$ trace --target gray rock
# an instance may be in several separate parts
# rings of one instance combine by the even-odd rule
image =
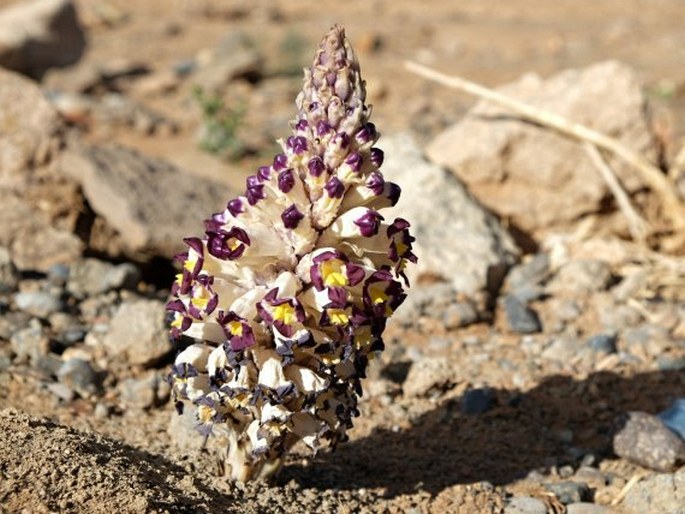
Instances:
[[[631,412],[627,416],[622,426],[615,435],[613,441],[613,447],[616,454],[630,461],[645,467],[664,472],[673,470],[677,464],[685,459],[685,442],[675,433],[662,423],[658,417],[642,412]]]
[[[564,363],[569,362],[579,356],[580,351],[585,350],[576,335],[570,334],[563,334],[554,338],[542,352],[542,357],[549,360]]]
[[[26,171],[44,163],[58,145],[58,133],[62,126],[59,116],[35,83],[15,73],[0,69],[0,105],[4,106],[0,112],[0,186],[12,188],[27,182],[29,177]],[[0,27],[0,41],[4,35]]]
[[[122,381],[119,386],[120,397],[124,405],[129,408],[140,409],[146,409],[154,406],[160,403],[164,399],[158,394],[160,391],[160,383],[162,381],[157,372],[153,372],[142,378],[129,378]]]
[[[61,287],[65,286],[68,279],[69,278],[70,268],[67,264],[56,264],[47,269],[47,277],[50,282],[55,285]]]
[[[541,286],[533,285],[526,284],[516,288],[511,289],[510,293],[520,299],[523,303],[527,303],[542,299],[547,295],[545,288]]]
[[[574,473],[574,480],[581,482],[587,483],[591,488],[595,489],[606,486],[608,481],[603,472],[596,468],[586,465],[581,467]]]
[[[658,414],[658,416],[662,423],[681,437],[681,439],[685,440],[685,398],[681,398],[675,400],[669,408]]]
[[[0,11],[0,66],[14,70],[39,79],[49,67],[66,66],[78,61],[86,46],[85,35],[79,23],[75,8],[71,0],[35,0],[16,4]]]
[[[457,383],[458,379],[455,368],[443,358],[435,357],[425,357],[412,364],[407,375],[405,380],[402,385],[404,395],[408,397],[415,397],[430,396],[431,394],[446,390],[452,387]]]
[[[606,353],[608,354],[617,352],[616,343],[616,334],[598,334],[591,337],[587,341],[585,345],[594,351],[600,353]]]
[[[263,62],[263,58],[259,51],[257,46],[244,32],[234,31],[227,36],[212,50],[201,53],[197,60],[198,68],[192,78],[192,82],[207,92],[218,93],[225,89],[232,80],[242,77],[255,77],[261,74]]]
[[[458,294],[452,284],[438,282],[434,283],[421,285],[416,285],[412,287],[412,292],[398,309],[394,318],[406,325],[414,325],[423,315],[428,315],[432,317],[437,317],[440,313],[444,313],[449,306],[456,302]]]
[[[463,184],[455,177],[441,168],[426,161],[415,143],[409,135],[402,134],[382,140],[386,158],[382,169],[387,179],[399,184],[403,190],[411,192],[411,198],[404,196],[395,208],[395,215],[411,221],[417,241],[415,246],[419,264],[410,268],[410,278],[414,279],[422,275],[437,276],[453,284],[457,291],[473,297],[483,293],[496,294],[507,271],[517,260],[519,251],[510,235],[501,226],[496,218],[481,206],[468,192]]]
[[[610,514],[615,513],[615,511],[607,507],[593,503],[585,502],[578,503],[572,503],[566,505],[566,514]]]
[[[531,333],[540,332],[542,328],[539,318],[536,312],[528,307],[516,296],[509,294],[504,299],[504,305],[508,326],[512,331],[520,333]]]
[[[63,363],[59,355],[48,351],[47,355],[41,356],[38,358],[33,366],[35,369],[42,373],[47,377],[56,377]]]
[[[201,230],[199,220],[206,218],[209,213],[223,209],[227,199],[232,196],[227,186],[185,172],[165,161],[144,156],[132,150],[115,146],[100,147],[85,147],[64,152],[61,164],[62,170],[81,184],[85,195],[94,211],[101,215],[112,228],[116,230],[127,251],[134,254],[144,252],[171,257],[183,248],[182,239]]]
[[[433,162],[446,166],[458,175],[485,205],[526,231],[572,221],[584,214],[601,210],[603,200],[610,192],[583,148],[576,143],[552,131],[519,121],[507,111],[482,100],[460,121],[436,137],[428,147],[427,154]],[[636,75],[627,67],[617,62],[604,62],[582,69],[566,70],[546,80],[529,74],[515,83],[499,88],[502,93],[537,107],[546,109],[615,137],[625,145],[653,160],[657,158],[659,152],[645,112],[646,99]],[[630,192],[642,185],[628,166],[617,161],[611,165]]]
[[[10,340],[10,344],[12,349],[15,354],[15,363],[22,364],[30,363],[34,365],[38,363],[41,357],[46,356],[49,352],[49,337],[37,319],[32,319],[27,327],[18,331],[11,335]]]
[[[100,377],[89,362],[85,360],[77,358],[71,358],[64,362],[57,373],[57,377],[60,382],[76,392],[82,397],[86,397],[97,393],[100,388]]]
[[[582,482],[568,481],[563,482],[543,484],[546,490],[550,491],[558,498],[560,502],[566,505],[572,503],[577,503],[589,499],[590,494],[590,490],[587,484]]]
[[[13,334],[26,327],[29,323],[31,316],[27,313],[20,311],[9,311],[0,316],[0,339],[9,340]]]
[[[507,275],[505,285],[508,290],[512,292],[522,287],[531,286],[538,286],[543,284],[549,276],[550,270],[549,255],[545,253],[539,253],[524,262],[517,265],[512,268]]]
[[[16,289],[19,279],[19,275],[14,265],[11,260],[9,251],[7,248],[0,246],[0,294],[10,292]]]
[[[115,292],[111,291],[101,295],[86,298],[78,304],[78,306],[81,316],[87,325],[101,323],[105,320],[112,318],[118,307],[119,295]]]
[[[104,337],[104,343],[106,352],[111,355],[125,358],[130,364],[141,365],[152,365],[173,350],[169,340],[168,330],[165,323],[165,306],[161,301],[136,299],[122,303],[116,312],[112,320],[108,331]]]
[[[14,300],[18,309],[26,312],[33,316],[41,318],[46,318],[50,315],[61,310],[64,306],[62,299],[57,295],[47,291],[29,291],[27,292],[20,292],[14,295]]]
[[[673,474],[659,474],[643,480],[630,489],[621,505],[625,512],[629,514],[657,513],[672,514],[682,514],[685,510],[685,467]]]
[[[611,268],[606,262],[600,260],[584,259],[581,260],[572,260],[562,266],[548,285],[548,290],[553,293],[570,294],[586,294],[608,289],[612,279]]]
[[[129,263],[116,265],[96,259],[88,258],[77,261],[71,266],[66,289],[77,298],[84,298],[90,296],[95,296],[109,291],[123,288],[134,289],[140,277],[140,271],[133,265]]]
[[[479,321],[480,317],[474,304],[468,301],[463,301],[451,305],[443,312],[443,321],[444,327],[448,330],[464,327],[470,325]]]
[[[504,514],[547,514],[547,506],[543,501],[537,498],[526,496],[512,497],[504,510]]]
[[[84,341],[87,332],[86,328],[76,316],[63,312],[56,312],[48,318],[52,331],[55,335],[55,339],[63,349],[67,348],[77,343]]]
[[[49,391],[60,399],[64,401],[69,402],[76,398],[76,392],[65,384],[57,382],[58,383],[50,383],[46,385],[47,390]]]

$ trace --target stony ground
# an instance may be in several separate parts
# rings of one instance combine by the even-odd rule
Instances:
[[[39,68],[37,53],[22,67],[21,54],[0,54],[0,62],[34,78],[0,70],[0,475],[0,512],[431,512],[582,513],[685,512],[685,413],[685,354],[685,244],[657,198],[632,168],[607,159],[652,229],[646,242],[632,242],[627,224],[588,156],[577,144],[497,110],[455,92],[408,74],[401,61],[410,59],[493,86],[515,81],[502,91],[608,133],[667,171],[674,189],[685,193],[685,159],[677,157],[685,134],[683,5],[677,0],[649,3],[606,0],[587,9],[574,2],[437,3],[428,10],[412,2],[265,2],[174,1],[161,12],[157,1],[75,1],[84,37],[71,39],[72,66]],[[413,222],[420,261],[409,296],[388,327],[385,352],[372,363],[350,442],[313,457],[299,447],[272,483],[230,484],[222,476],[211,451],[193,431],[193,420],[175,415],[164,378],[178,349],[168,342],[164,308],[174,271],[170,260],[184,236],[200,233],[202,220],[232,197],[255,166],[272,158],[275,138],[285,136],[301,74],[323,32],[335,22],[343,23],[359,55],[386,158],[383,171],[404,187],[402,214]],[[18,24],[0,10],[0,38]],[[75,31],[62,11],[60,26]]]

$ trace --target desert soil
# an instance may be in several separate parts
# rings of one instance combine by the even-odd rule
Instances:
[[[261,512],[270,513],[419,512],[502,513],[514,496],[538,499],[549,512],[565,512],[567,502],[548,485],[577,481],[590,486],[580,499],[603,512],[623,512],[622,491],[633,477],[644,480],[658,473],[614,454],[611,441],[619,419],[628,411],[660,412],[685,393],[685,329],[681,317],[685,311],[681,275],[651,291],[648,280],[618,314],[631,328],[617,333],[618,352],[567,354],[550,343],[559,335],[558,324],[578,342],[604,332],[602,305],[593,295],[613,298],[629,274],[650,273],[663,261],[646,257],[614,269],[601,290],[550,291],[533,304],[544,324],[542,333],[520,334],[507,325],[502,298],[495,299],[489,319],[464,326],[446,323],[444,309],[423,309],[410,301],[387,330],[387,351],[372,366],[351,440],[336,450],[312,456],[302,449],[291,455],[273,483],[230,484],[220,476],[212,454],[168,434],[174,410],[161,384],[150,402],[127,400],[121,386],[126,380],[165,376],[171,355],[147,366],[114,363],[104,371],[98,390],[62,394],[54,388],[55,373],[15,359],[8,338],[0,341],[0,429],[0,512],[7,512]],[[273,138],[286,135],[301,77],[291,71],[306,66],[320,37],[334,22],[344,25],[361,62],[375,123],[383,135],[409,131],[422,145],[463,116],[475,100],[412,75],[401,66],[407,58],[495,87],[531,71],[542,75],[615,58],[634,68],[643,80],[665,138],[675,146],[685,134],[685,4],[679,0],[578,2],[572,1],[422,2],[373,0],[368,2],[302,1],[227,2],[204,0],[77,0],[76,5],[88,39],[87,51],[75,67],[50,71],[41,81],[44,89],[82,93],[83,70],[98,66],[125,70],[111,82],[98,82],[84,94],[96,99],[114,91],[162,119],[154,131],[107,119],[71,124],[70,138],[86,143],[119,143],[146,155],[163,158],[196,175],[221,181],[232,192],[272,149]],[[232,81],[222,94],[228,107],[249,106],[239,134],[252,151],[239,160],[221,159],[198,148],[199,109],[191,96],[192,81],[180,79],[165,87],[163,78],[238,30],[249,38],[264,56],[261,76]],[[165,272],[157,274],[141,261],[130,260],[144,271],[138,292],[162,302],[168,296],[168,260],[162,259]],[[128,259],[99,249],[90,256],[122,263]],[[440,294],[428,280],[416,287],[429,297]],[[46,274],[24,273],[21,281],[41,281]],[[0,317],[14,310],[6,299]],[[485,390],[485,403],[472,393]]]

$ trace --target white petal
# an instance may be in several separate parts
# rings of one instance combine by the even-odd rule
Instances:
[[[305,393],[319,392],[327,388],[327,381],[310,369],[295,365],[290,365],[286,367],[285,376],[294,383],[299,391]]]
[[[207,368],[207,360],[213,348],[204,344],[193,344],[188,347],[177,356],[174,364],[179,365],[184,363],[192,365],[198,372],[206,372]]]
[[[227,367],[228,363],[226,353],[223,346],[219,346],[211,352],[208,358],[207,363],[207,370],[210,376],[215,376],[218,369],[223,369]]]

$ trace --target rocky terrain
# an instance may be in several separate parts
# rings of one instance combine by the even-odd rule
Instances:
[[[549,110],[609,136],[658,167],[682,202],[685,197],[685,34],[682,2],[602,1],[588,11],[575,2],[456,2],[425,9],[413,2],[271,2],[173,1],[162,10],[155,0],[0,1],[0,513],[96,512],[435,513],[685,513],[685,232],[636,168],[608,153],[603,154],[647,228],[646,238],[638,238],[584,145],[503,109],[415,76],[401,66],[408,59],[474,80],[537,108]],[[202,232],[202,221],[242,190],[245,177],[275,154],[275,139],[286,136],[302,74],[322,34],[340,22],[356,47],[385,156],[382,172],[404,189],[398,213],[412,222],[418,258],[408,298],[388,324],[385,351],[372,364],[350,441],[315,456],[298,446],[273,482],[229,483],[190,415],[176,415],[165,378],[180,346],[169,341],[165,307],[176,271],[172,259],[185,237]]]

